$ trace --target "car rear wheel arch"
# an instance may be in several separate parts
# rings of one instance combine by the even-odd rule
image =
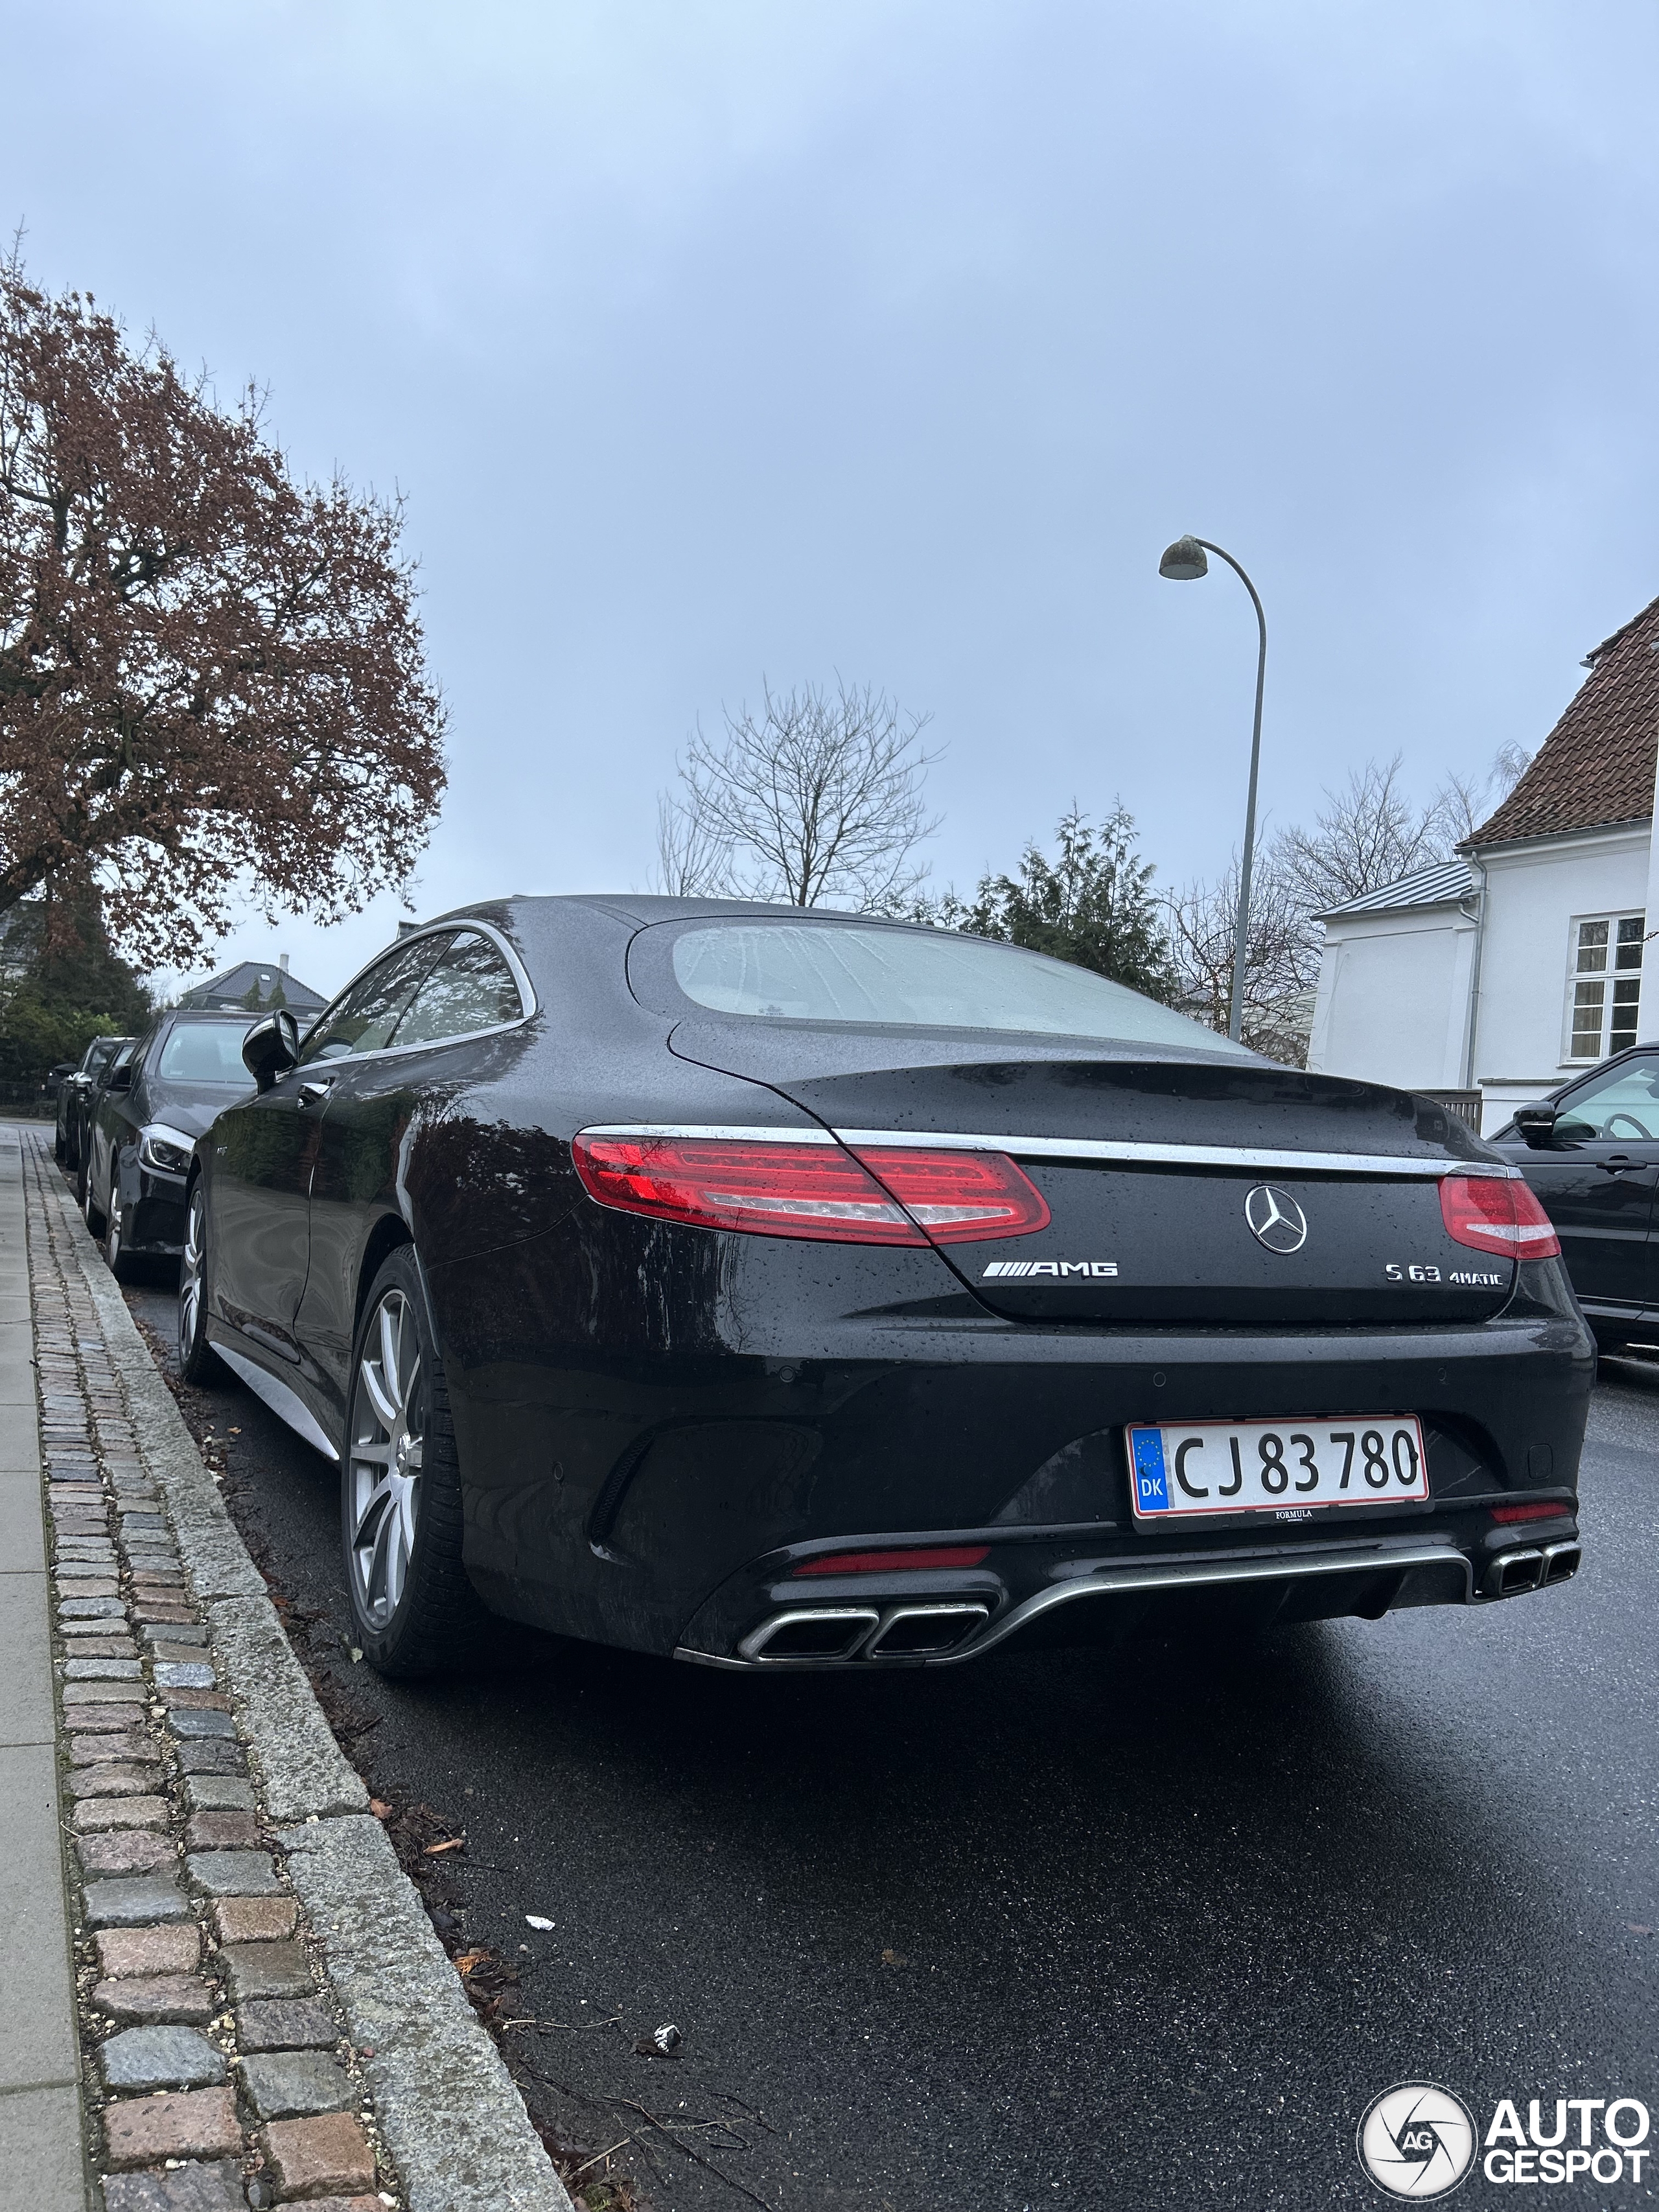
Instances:
[[[414,1242],[407,1223],[398,1214],[386,1213],[377,1221],[370,1231],[359,1261],[353,1316],[353,1340],[361,1328],[367,1304],[379,1273],[392,1252]]]

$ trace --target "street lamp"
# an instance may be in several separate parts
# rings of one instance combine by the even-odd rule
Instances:
[[[1235,570],[1249,592],[1259,623],[1260,643],[1239,899],[1237,913],[1229,1037],[1238,1042],[1241,1037],[1267,645],[1267,629],[1262,605],[1251,580],[1241,564],[1220,546],[1189,535],[1179,538],[1166,550],[1159,562],[1159,574],[1175,580],[1191,580],[1204,577],[1208,572],[1206,552],[1214,553]]]

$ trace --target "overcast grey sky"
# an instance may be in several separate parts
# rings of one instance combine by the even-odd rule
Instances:
[[[966,886],[1065,808],[1125,800],[1165,879],[1218,870],[1239,834],[1252,677],[1252,617],[1235,579],[1161,582],[1158,553],[1185,529],[1225,543],[1255,574],[1272,626],[1262,799],[1276,820],[1295,819],[1352,764],[1401,748],[1418,787],[1542,736],[1576,684],[1583,652],[1659,592],[1655,373],[1659,341],[1659,15],[1650,0],[470,0],[466,6],[283,0],[7,0],[0,216],[25,221],[34,279],[84,288],[233,388],[255,377],[296,469],[405,492],[432,654],[453,713],[451,793],[413,896],[422,914],[493,892],[643,886],[652,868],[655,794],[695,717],[804,678],[870,680],[934,720],[935,876]],[[296,971],[326,991],[392,933],[392,902],[338,931],[249,923],[223,952],[291,951]]]

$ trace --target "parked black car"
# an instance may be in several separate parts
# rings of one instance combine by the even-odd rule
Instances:
[[[83,1150],[91,1102],[98,1079],[118,1050],[136,1041],[126,1037],[97,1037],[88,1044],[79,1065],[64,1078],[58,1091],[55,1152],[58,1163],[72,1172],[79,1169]]]
[[[79,1188],[88,1224],[94,1236],[103,1237],[108,1265],[119,1278],[129,1260],[140,1255],[177,1256],[184,1242],[185,1181],[196,1139],[229,1099],[249,1090],[251,1081],[240,1055],[251,1018],[247,1015],[179,1010],[160,1015],[143,1036],[116,1054],[94,1089]]]
[[[1501,1598],[1570,1577],[1579,1561],[1574,1486],[1595,1357],[1547,1224],[1524,1182],[1460,1121],[1425,1099],[1274,1066],[1103,977],[1003,945],[860,917],[727,902],[598,896],[514,900],[469,909],[416,932],[374,962],[301,1040],[285,1012],[256,1024],[244,1049],[259,1088],[222,1111],[196,1148],[179,1299],[185,1371],[200,1380],[217,1354],[342,1469],[343,1550],[362,1645],[391,1672],[442,1667],[483,1607],[570,1634],[729,1668],[957,1662],[1018,1637],[1082,1642],[1184,1622],[1194,1607],[1248,1626]]]
[[[1533,1104],[1522,1108],[1491,1140],[1495,1149],[1519,1168],[1555,1225],[1570,1277],[1600,1346],[1608,1351],[1633,1340],[1659,1341],[1659,1246],[1653,1242],[1656,1188],[1659,1188],[1659,1048],[1637,1046]]]

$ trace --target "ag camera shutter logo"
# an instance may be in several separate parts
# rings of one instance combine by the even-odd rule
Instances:
[[[1395,2085],[1377,2097],[1367,2109],[1358,2130],[1358,2154],[1363,2170],[1377,2186],[1395,2198],[1428,2202],[1454,2191],[1468,2176],[1476,2157],[1479,2139],[1471,2112],[1458,2096],[1437,2084],[1408,2082]]]

